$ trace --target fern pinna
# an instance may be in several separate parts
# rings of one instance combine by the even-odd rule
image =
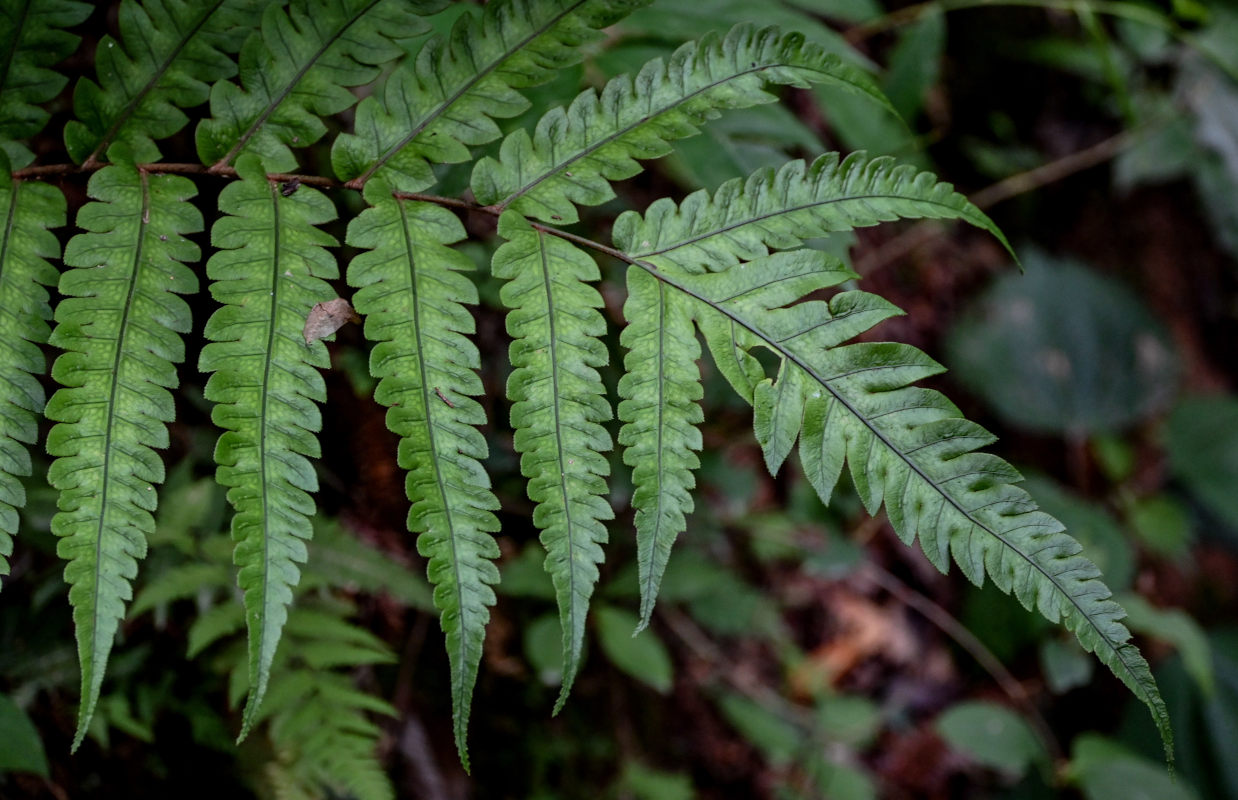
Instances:
[[[182,296],[198,290],[195,182],[224,179],[204,273],[217,308],[205,322],[201,368],[218,427],[217,476],[235,510],[232,527],[248,637],[246,733],[257,720],[311,538],[326,347],[301,332],[312,307],[335,296],[335,240],[320,229],[338,214],[324,189],[359,190],[365,207],[348,222],[346,244],[357,250],[344,275],[372,346],[370,367],[407,475],[408,525],[424,558],[447,644],[457,747],[467,766],[466,726],[498,569],[498,500],[490,488],[472,307],[478,300],[472,261],[452,246],[466,238],[458,211],[496,217],[500,240],[490,267],[508,314],[510,419],[559,607],[564,658],[561,706],[580,667],[590,599],[615,528],[608,486],[611,419],[632,476],[642,627],[648,624],[672,548],[692,512],[702,416],[698,331],[718,369],[754,410],[754,431],[771,473],[796,449],[810,483],[827,502],[845,465],[868,511],[884,507],[895,530],[944,572],[952,559],[977,585],[986,579],[1067,627],[1148,705],[1169,748],[1167,714],[1153,681],[1097,571],[1075,542],[1018,487],[1018,473],[997,457],[975,451],[992,440],[940,394],[912,385],[941,368],[908,345],[846,342],[899,311],[878,296],[850,290],[808,300],[857,276],[805,241],[899,217],[961,219],[1003,237],[990,220],[948,185],[885,158],[822,156],[620,216],[610,245],[561,228],[615,195],[613,186],[726,110],[775,101],[774,87],[831,84],[889,106],[866,74],[797,34],[745,25],[705,37],[545,113],[528,128],[504,122],[530,109],[524,90],[546,83],[641,0],[496,0],[481,8],[389,0],[150,0],[121,2],[117,37],[99,40],[98,76],[76,85],[66,150],[92,177],[65,254],[50,337],[53,229],[64,224],[65,197],[44,177],[69,174],[69,166],[35,165],[22,140],[39,133],[62,81],[47,66],[68,54],[89,6],[64,0],[1,0],[10,59],[0,78],[4,234],[0,250],[0,565],[7,570],[39,413],[56,422],[46,440],[61,510],[54,520],[74,612],[82,671],[81,740],[100,692],[106,664],[151,528],[173,400],[190,314]],[[608,361],[599,270],[590,250],[627,265],[623,371],[614,405],[598,372]],[[297,150],[320,141],[357,99],[353,89],[375,83],[329,150],[334,176],[300,174]],[[207,99],[210,111],[195,127],[197,164],[163,162],[156,142],[177,134]],[[470,199],[427,195],[444,169],[473,160]],[[41,343],[63,350],[50,374],[62,386],[43,407]],[[767,377],[756,348],[773,354],[777,373]]]

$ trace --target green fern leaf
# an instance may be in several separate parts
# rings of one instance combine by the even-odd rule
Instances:
[[[438,206],[396,198],[373,183],[366,187],[365,199],[372,205],[349,224],[347,244],[371,251],[356,256],[348,268],[348,283],[360,289],[353,298],[357,312],[365,316],[365,334],[375,345],[371,354],[371,374],[380,379],[374,398],[388,407],[387,426],[401,438],[397,462],[409,472],[406,488],[410,500],[409,529],[418,534],[418,550],[429,559],[427,572],[440,613],[450,661],[455,738],[463,764],[468,765],[466,746],[467,721],[483,638],[498,572],[492,561],[500,552],[491,534],[500,527],[492,511],[500,506],[479,460],[487,457],[487,444],[475,426],[485,422],[485,414],[474,397],[482,393],[479,352],[466,335],[474,331],[474,321],[464,304],[477,303],[476,287],[459,272],[473,269],[467,258],[446,246],[464,238],[464,228],[453,214]]]
[[[691,275],[675,267],[639,266],[692,298],[700,316],[721,315],[742,328],[782,360],[776,380],[760,380],[754,392],[754,427],[771,471],[776,471],[798,437],[805,473],[827,503],[845,460],[857,491],[871,514],[884,503],[890,522],[905,544],[919,538],[922,551],[944,573],[952,556],[969,580],[980,586],[987,574],[996,586],[1054,622],[1061,622],[1150,708],[1171,759],[1172,743],[1166,710],[1148,666],[1119,620],[1125,615],[1078,544],[1022,490],[1011,484],[1021,478],[1009,464],[990,454],[974,452],[995,438],[961,416],[957,408],[937,392],[908,385],[942,369],[916,348],[892,343],[842,343],[899,311],[883,299],[861,292],[841,292],[829,300],[788,304],[810,292],[833,286],[851,275],[833,258],[815,251],[801,250],[775,254],[716,273]]]
[[[209,84],[235,75],[238,66],[231,56],[255,26],[265,2],[259,0],[147,0],[141,5],[136,0],[124,0],[119,11],[120,43],[106,35],[97,43],[96,64],[99,83],[83,78],[74,89],[74,108],[77,118],[65,126],[65,143],[71,157],[78,163],[99,161],[114,143],[123,143],[130,149],[133,162],[158,161],[160,153],[153,141],[175,135],[189,120],[180,109],[193,107],[208,100]]]
[[[495,140],[501,135],[493,119],[514,117],[528,108],[528,102],[516,89],[532,87],[549,80],[556,71],[580,60],[580,45],[601,35],[597,32],[651,0],[498,0],[487,4],[481,16],[464,13],[448,36],[430,39],[413,62],[406,62],[388,79],[384,91],[358,104],[354,135],[340,135],[332,148],[332,165],[339,178],[359,187],[374,177],[382,178],[398,191],[420,192],[435,182],[429,163],[457,163],[470,159],[469,147]]]
[[[270,667],[300,573],[296,563],[306,561],[314,503],[308,492],[317,491],[317,479],[309,458],[321,455],[316,436],[322,421],[315,402],[326,402],[325,384],[316,369],[330,366],[324,342],[307,343],[302,332],[313,305],[335,298],[328,281],[339,276],[334,257],[323,248],[336,242],[316,227],[335,218],[334,205],[321,193],[307,187],[285,198],[278,183],[268,180],[256,156],[247,155],[238,162],[238,179],[220,194],[220,208],[226,215],[213,226],[212,241],[220,249],[206,265],[213,297],[223,305],[209,319],[204,333],[211,342],[202,349],[200,370],[213,373],[204,392],[216,404],[211,419],[225,431],[216,447],[217,475],[236,511],[232,527],[250,635],[250,692],[240,738],[247,735],[266,688]]]
[[[43,375],[46,363],[38,345],[48,341],[51,313],[46,286],[55,285],[60,276],[46,259],[60,257],[59,241],[47,229],[65,225],[66,203],[60,189],[44,184],[12,180],[6,159],[0,151],[0,262],[0,576],[9,574],[8,557],[13,553],[13,537],[18,533],[18,510],[25,506],[26,496],[20,477],[31,474],[31,462],[26,446],[36,442],[39,416],[44,410],[45,395],[37,376]]]
[[[569,242],[534,229],[518,213],[508,212],[499,219],[499,234],[508,241],[495,252],[491,270],[496,277],[507,281],[499,295],[508,312],[507,329],[513,340],[509,351],[513,368],[508,384],[515,449],[521,453],[521,471],[529,480],[528,495],[537,504],[533,516],[548,554],[545,563],[555,588],[563,635],[563,682],[556,713],[565,702],[580,665],[587,612],[608,536],[604,521],[615,517],[606,497],[609,466],[603,453],[613,448],[610,435],[601,425],[613,416],[597,369],[609,362],[606,347],[598,337],[605,333],[606,323],[597,309],[604,305],[599,292],[587,283],[601,278],[594,260]]]
[[[424,0],[414,3],[398,0],[296,0],[288,10],[274,4],[265,11],[260,34],[251,35],[240,52],[240,79],[243,89],[228,81],[218,81],[211,90],[211,119],[204,120],[196,130],[197,150],[204,163],[227,166],[242,152],[258,153],[269,172],[289,172],[298,166],[290,146],[305,147],[317,142],[327,130],[321,119],[351,107],[357,99],[347,88],[367,84],[377,77],[380,67],[405,54],[399,44],[425,34],[429,28],[418,16],[440,11],[445,0]]]
[[[712,197],[706,191],[695,192],[678,205],[668,198],[654,202],[643,215],[627,211],[616,220],[613,237],[617,245],[632,257],[658,266],[673,265],[690,272],[724,269],[743,260],[759,258],[771,250],[796,247],[805,239],[900,218],[962,219],[995,235],[1009,250],[1009,244],[993,222],[946,183],[939,183],[933,175],[884,157],[871,159],[859,152],[840,161],[837,153],[830,153],[809,164],[794,160],[776,171],[768,169],[758,171],[745,180],[736,179],[723,184]]]
[[[71,0],[0,0],[0,51],[5,59],[0,65],[0,146],[15,167],[24,167],[33,160],[33,154],[17,141],[35,135],[43,128],[50,116],[40,105],[54,98],[65,86],[68,78],[49,68],[72,53],[80,38],[62,29],[81,23],[91,12],[91,5]]]
[[[49,433],[46,450],[55,457],[47,478],[60,494],[51,530],[61,538],[57,553],[66,560],[65,579],[70,587],[82,674],[82,702],[74,748],[81,742],[98,698],[111,646],[150,533],[154,529],[155,485],[164,479],[164,464],[154,449],[168,446],[167,425],[175,416],[171,389],[178,385],[175,364],[184,359],[184,345],[178,334],[190,331],[189,306],[176,294],[197,292],[197,276],[181,262],[197,262],[200,250],[183,235],[202,230],[202,216],[187,200],[197,193],[192,182],[180,176],[153,176],[126,164],[104,168],[91,177],[87,191],[97,201],[82,207],[76,223],[86,231],[69,240],[63,261],[74,268],[62,274],[58,290],[66,297],[57,307],[50,343],[66,351],[56,359],[51,375],[62,386],[47,403],[46,416],[59,423]]]
[[[698,402],[703,395],[696,364],[701,352],[692,328],[691,308],[682,296],[640,270],[628,271],[628,297],[623,311],[628,322],[621,336],[621,344],[629,350],[625,360],[626,371],[619,383],[619,417],[625,424],[619,434],[626,464],[633,468],[635,524],[637,532],[638,564],[641,604],[638,632],[648,625],[674,541],[686,526],[686,518],[694,508],[691,491],[695,486],[693,472],[700,464],[695,452],[703,446],[697,425],[704,419]]]
[[[737,26],[724,36],[716,32],[682,46],[664,63],[660,58],[647,63],[635,78],[625,75],[610,81],[600,94],[587,89],[566,109],[557,107],[541,118],[532,137],[524,130],[515,131],[504,140],[498,161],[487,157],[477,162],[471,186],[478,201],[549,221],[577,222],[575,204],[598,205],[615,196],[609,182],[630,177],[642,170],[636,159],[654,159],[671,152],[670,141],[698,134],[699,124],[717,117],[722,110],[744,108],[778,99],[763,89],[768,83],[806,87],[815,82],[830,83],[867,96],[886,108],[890,104],[866,75],[798,34],[783,34],[775,28],[758,29],[748,24]]]

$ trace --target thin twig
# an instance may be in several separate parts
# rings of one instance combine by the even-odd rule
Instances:
[[[928,597],[912,588],[888,571],[876,564],[868,562],[860,574],[886,591],[904,605],[915,610],[964,649],[1015,704],[1027,714],[1054,762],[1060,761],[1063,757],[1060,744],[1046,721],[1024,688],[986,646],[946,610]]]

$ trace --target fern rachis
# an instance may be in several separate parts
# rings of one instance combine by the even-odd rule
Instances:
[[[94,175],[65,254],[51,344],[62,349],[51,376],[63,386],[43,410],[37,345],[48,340],[45,290],[58,249],[46,229],[64,224],[64,198],[55,187],[32,182],[73,168],[27,168],[32,155],[22,142],[48,119],[47,58],[31,55],[45,41],[62,57],[70,36],[48,15],[59,8],[70,25],[89,9],[65,0],[31,0],[36,9],[11,36],[19,68],[0,73],[0,109],[19,108],[15,123],[0,122],[0,144],[7,156],[0,295],[0,560],[9,556],[38,414],[57,422],[47,440],[61,511],[55,520],[77,627],[84,696],[77,741],[86,730],[152,521],[174,388],[191,319],[180,294],[196,292],[197,247],[185,238],[202,228],[189,175],[224,179],[206,272],[217,307],[202,330],[209,341],[199,360],[218,427],[217,481],[228,488],[245,615],[212,615],[203,640],[248,625],[246,732],[262,718],[263,692],[286,704],[288,691],[270,677],[312,533],[314,470],[327,349],[301,334],[309,309],[331,299],[338,271],[325,226],[337,213],[321,187],[362,190],[363,209],[348,222],[346,244],[358,251],[344,273],[371,347],[370,370],[407,474],[408,525],[424,558],[447,644],[455,740],[466,767],[467,720],[498,575],[499,502],[483,464],[488,455],[473,315],[478,293],[456,208],[496,218],[501,243],[490,262],[511,335],[510,420],[559,608],[564,659],[561,707],[582,662],[588,607],[611,538],[607,421],[617,415],[624,463],[632,468],[642,627],[648,624],[673,544],[692,514],[702,419],[698,330],[717,368],[754,410],[754,431],[771,473],[798,447],[806,477],[827,502],[845,465],[869,513],[884,506],[895,530],[945,572],[952,559],[974,583],[986,579],[1070,629],[1150,707],[1168,747],[1165,706],[1098,573],[1072,540],[1017,487],[1014,468],[976,449],[993,440],[939,394],[910,385],[941,370],[928,356],[902,344],[846,343],[899,310],[875,295],[845,290],[824,301],[805,298],[854,277],[845,266],[801,245],[807,240],[903,217],[961,219],[1006,239],[983,213],[931,174],[862,154],[797,161],[617,218],[612,246],[553,226],[616,196],[612,187],[725,111],[773,101],[772,86],[828,82],[886,103],[867,76],[799,36],[744,25],[685,47],[503,136],[498,123],[529,108],[524,90],[547,82],[642,0],[501,0],[461,12],[450,33],[422,39],[443,3],[329,0],[122,3],[119,40],[102,40],[97,80],[79,83],[65,136],[68,152]],[[598,269],[589,250],[628,265],[617,408],[600,378],[608,357]],[[330,119],[353,105],[355,87],[368,87],[351,128],[329,145],[336,178],[298,173],[298,151],[328,135]],[[163,163],[157,143],[183,129],[189,108],[210,98],[210,113],[194,131],[200,165]],[[472,162],[474,200],[426,195],[446,165]],[[752,351],[760,346],[775,355],[778,373],[769,378]]]

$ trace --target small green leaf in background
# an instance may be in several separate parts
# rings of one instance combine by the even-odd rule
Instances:
[[[693,800],[695,794],[690,777],[686,774],[666,772],[650,768],[635,761],[627,761],[624,766],[618,785],[621,797],[637,800]]]
[[[1127,519],[1132,529],[1144,546],[1159,555],[1171,558],[1182,558],[1186,556],[1193,537],[1193,531],[1188,514],[1179,502],[1168,496],[1160,494],[1136,500],[1127,511]]]
[[[1124,592],[1115,595],[1115,599],[1127,612],[1126,625],[1134,632],[1157,638],[1172,644],[1178,649],[1186,669],[1206,697],[1210,697],[1215,691],[1215,677],[1213,672],[1211,648],[1206,635],[1200,625],[1189,615],[1180,609],[1163,609],[1152,606],[1143,596],[1133,592]]]
[[[718,700],[719,709],[730,724],[749,742],[760,750],[774,766],[789,764],[796,756],[806,740],[800,728],[776,712],[744,696],[733,693],[725,693]]]
[[[871,700],[865,697],[856,695],[837,695],[824,698],[818,704],[817,723],[823,734],[832,741],[839,742],[855,748],[865,748],[874,741],[882,725],[881,709]]]
[[[1172,778],[1164,767],[1132,754],[1116,743],[1096,734],[1083,734],[1074,741],[1070,774],[1088,800],[1197,800],[1198,796],[1183,780]]]
[[[47,759],[38,732],[25,712],[6,695],[0,694],[0,775],[7,771],[12,771],[33,773],[45,778],[49,775]]]
[[[1081,648],[1075,639],[1047,638],[1040,643],[1039,652],[1040,662],[1048,687],[1056,694],[1063,694],[1071,690],[1088,684],[1093,676],[1095,660]]]
[[[1228,396],[1186,398],[1172,411],[1167,428],[1167,446],[1172,472],[1205,507],[1233,529],[1238,530],[1238,492],[1234,488],[1238,483],[1238,400]]]
[[[1032,765],[1047,761],[1047,753],[1028,724],[1017,714],[1005,707],[991,702],[975,701],[958,704],[941,715],[936,722],[938,732],[952,749],[965,755],[982,765],[1017,776],[1025,774]]]
[[[501,578],[498,588],[501,593],[514,597],[529,597],[550,600],[555,600],[555,591],[550,577],[543,567],[546,552],[536,543],[530,543],[517,556],[506,561],[500,567]]]
[[[947,336],[947,363],[954,375],[1010,426],[1042,433],[1082,435],[1122,429],[1156,412],[1172,398],[1177,382],[1179,361],[1161,325],[1131,290],[1119,281],[1094,272],[1078,261],[1056,258],[1027,247],[1024,252],[1025,276],[1009,272],[983,293]]]
[[[561,682],[563,666],[563,656],[561,644],[561,628],[556,614],[546,614],[537,618],[525,629],[523,639],[524,654],[540,681],[547,686],[556,686]]]
[[[673,682],[673,667],[666,648],[651,630],[646,629],[636,636],[631,635],[639,623],[638,617],[630,612],[610,606],[601,605],[596,608],[595,618],[599,643],[610,662],[625,673],[664,694],[671,689]]]

